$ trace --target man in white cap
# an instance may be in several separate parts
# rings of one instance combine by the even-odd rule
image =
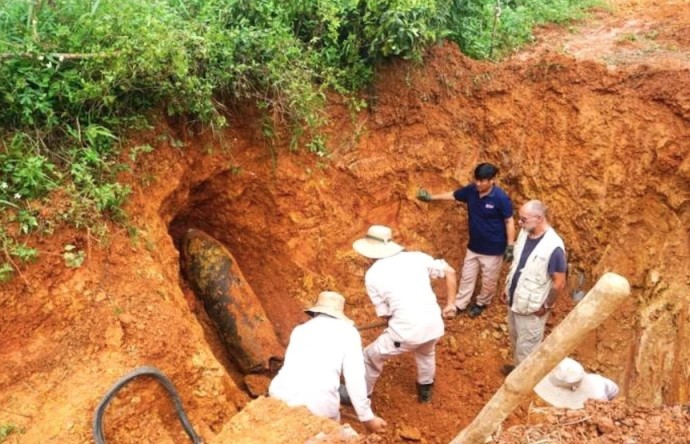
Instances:
[[[379,432],[385,430],[386,422],[372,412],[364,378],[365,372],[362,355],[361,336],[351,321],[344,313],[345,297],[335,292],[328,291],[320,293],[316,305],[304,311],[313,318],[297,327],[292,332],[285,356],[284,365],[269,386],[269,395],[285,402],[291,406],[303,405],[316,415],[340,421],[340,406],[339,389],[341,373],[344,376],[349,397],[359,419],[369,432]]]
[[[444,333],[444,325],[440,308],[431,285],[430,278],[446,278],[447,300],[453,302],[457,289],[456,271],[444,261],[421,252],[404,252],[403,247],[392,241],[392,230],[387,226],[375,225],[369,228],[367,236],[352,243],[354,250],[374,262],[365,274],[366,290],[374,306],[377,315],[387,320],[387,327],[381,335],[364,350],[367,390],[370,395],[386,360],[406,352],[413,352],[417,367],[417,390],[419,403],[430,403],[435,375],[435,344]]]
[[[557,408],[582,409],[586,400],[612,401],[618,394],[619,389],[615,382],[598,374],[586,373],[581,364],[570,358],[566,358],[535,386],[534,390],[544,401]]]

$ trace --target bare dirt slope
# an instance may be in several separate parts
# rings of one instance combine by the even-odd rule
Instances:
[[[413,197],[418,185],[442,192],[466,183],[476,162],[491,161],[501,166],[501,184],[518,204],[537,197],[553,209],[553,224],[566,240],[573,276],[581,276],[584,291],[606,270],[626,275],[633,285],[633,300],[584,342],[575,355],[589,367],[618,381],[629,404],[657,405],[687,402],[690,395],[689,267],[690,185],[690,4],[685,1],[623,1],[568,30],[551,28],[542,31],[536,45],[499,64],[471,62],[450,44],[433,49],[424,68],[396,61],[380,70],[376,87],[367,93],[371,108],[355,115],[335,96],[330,103],[329,158],[290,153],[281,146],[274,158],[250,109],[233,110],[234,127],[217,136],[193,133],[184,122],[160,122],[155,131],[135,137],[158,148],[123,178],[136,190],[127,210],[138,233],[114,225],[106,242],[64,227],[51,238],[32,240],[43,253],[38,263],[22,270],[22,276],[0,288],[0,423],[24,428],[6,442],[47,443],[90,442],[93,409],[110,385],[130,369],[145,364],[160,367],[177,385],[194,426],[210,442],[248,401],[241,375],[225,354],[201,306],[180,274],[177,241],[186,228],[200,228],[228,246],[263,305],[284,345],[293,326],[304,320],[301,310],[326,288],[347,294],[350,313],[359,324],[375,318],[362,286],[363,266],[349,246],[372,223],[391,224],[402,244],[445,258],[459,269],[467,239],[465,210],[451,203],[420,204]],[[432,405],[417,405],[414,390],[414,363],[406,356],[387,365],[373,398],[375,410],[390,422],[386,442],[398,442],[400,429],[415,429],[426,442],[446,442],[472,419],[503,380],[497,368],[509,358],[503,307],[496,303],[479,319],[460,318],[447,323],[447,334],[438,347],[436,392]],[[188,442],[162,389],[144,380],[131,386],[111,405],[106,417],[106,435],[112,443],[179,443]],[[59,254],[68,243],[88,253],[80,269],[66,269]],[[573,305],[567,296],[559,300],[553,323],[558,322]],[[516,425],[527,418],[527,403],[507,423]],[[366,344],[378,333],[371,330],[362,335]],[[303,417],[295,416],[295,430],[303,426]],[[580,280],[571,278],[569,291],[575,290]],[[257,415],[271,415],[271,406]]]

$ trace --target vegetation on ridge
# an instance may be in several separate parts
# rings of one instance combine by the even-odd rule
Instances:
[[[528,39],[533,25],[546,21],[563,21],[580,12],[591,0],[86,0],[5,0],[0,11],[0,280],[11,277],[20,262],[33,260],[38,253],[27,245],[23,237],[38,229],[48,233],[56,222],[66,221],[80,227],[102,226],[101,214],[123,222],[125,215],[121,208],[130,190],[115,178],[129,167],[118,162],[126,131],[148,126],[147,115],[160,110],[212,129],[222,128],[231,117],[224,105],[235,102],[253,102],[265,114],[264,135],[274,138],[276,125],[287,129],[292,138],[291,148],[301,147],[323,156],[326,147],[317,130],[323,122],[324,91],[330,89],[350,97],[355,110],[367,105],[353,95],[372,81],[374,70],[380,61],[393,56],[420,61],[426,47],[446,37],[457,42],[464,52],[476,58],[498,57]],[[58,188],[69,204],[46,218],[37,213],[42,199]],[[148,145],[132,148],[131,158],[154,149]]]

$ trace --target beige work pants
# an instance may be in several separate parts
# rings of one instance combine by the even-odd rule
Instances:
[[[515,313],[508,307],[508,327],[512,348],[514,360],[514,365],[517,366],[542,342],[545,326],[549,315],[548,313],[540,317],[532,314],[528,315],[521,315]]]
[[[462,269],[459,287],[455,302],[456,307],[460,310],[466,309],[471,299],[479,272],[481,271],[482,278],[480,291],[476,299],[476,303],[485,307],[490,304],[496,292],[498,278],[501,270],[502,256],[493,256],[478,254],[468,249],[466,253]]]
[[[395,356],[408,352],[414,353],[417,369],[417,382],[420,384],[428,384],[434,382],[435,372],[435,346],[438,339],[434,339],[421,344],[414,345],[401,343],[397,346],[388,332],[384,332],[373,342],[364,349],[365,377],[367,388],[367,394],[371,395],[375,384],[382,371],[385,361]]]

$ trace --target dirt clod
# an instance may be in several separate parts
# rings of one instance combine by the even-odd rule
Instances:
[[[249,374],[244,377],[244,381],[251,396],[256,397],[260,396],[267,395],[269,387],[271,380],[268,376],[260,374]]]
[[[405,424],[403,424],[400,428],[399,432],[399,436],[405,440],[414,441],[420,441],[422,437],[420,431],[415,427],[410,426]]]

